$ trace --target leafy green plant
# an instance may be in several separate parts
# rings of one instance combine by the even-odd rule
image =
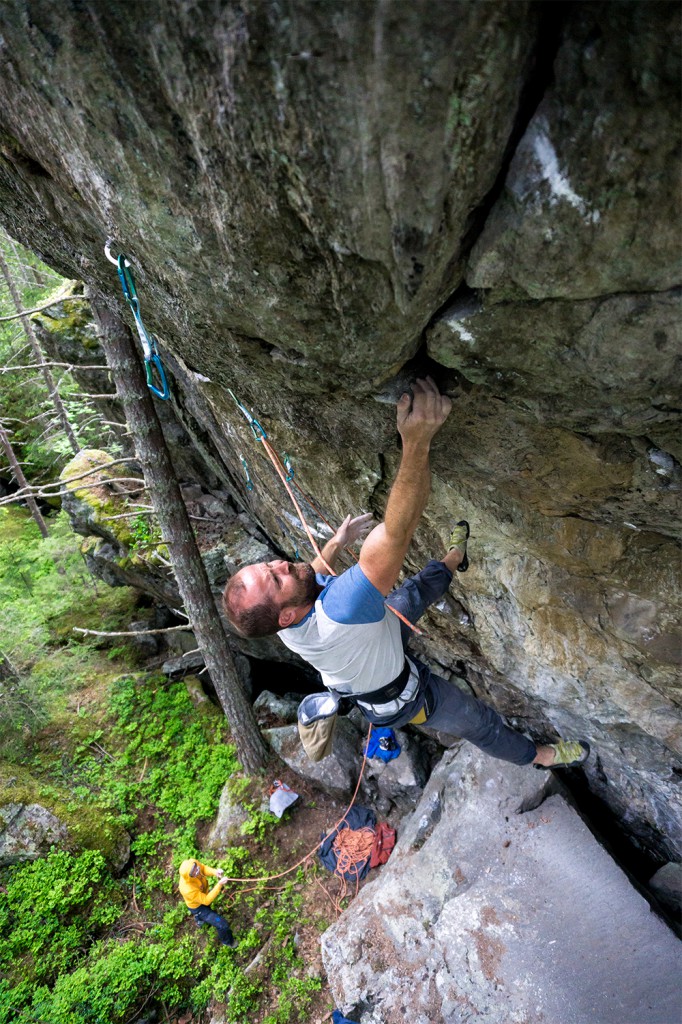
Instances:
[[[262,842],[270,830],[279,824],[280,820],[275,815],[268,811],[262,811],[258,809],[251,809],[249,817],[240,827],[240,832],[242,835],[251,836]]]
[[[156,522],[151,516],[140,514],[129,522],[129,529],[132,539],[131,551],[143,552],[151,547],[154,547],[163,542],[160,528]]]

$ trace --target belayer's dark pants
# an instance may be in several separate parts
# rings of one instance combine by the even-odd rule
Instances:
[[[490,756],[521,765],[532,763],[536,755],[536,748],[531,740],[509,727],[495,710],[434,673],[410,653],[410,659],[417,666],[421,683],[418,697],[408,705],[393,721],[380,723],[395,727],[407,724],[423,710],[427,716],[421,724],[467,740]],[[443,562],[432,560],[416,575],[409,578],[387,598],[386,603],[395,608],[411,622],[415,623],[430,605],[446,594],[453,575]],[[413,632],[407,626],[401,622],[401,633],[404,649]]]
[[[205,906],[201,906],[190,910],[190,912],[196,920],[198,924],[207,924],[215,927],[218,933],[220,940],[223,945],[233,945],[234,939],[230,927],[227,921],[216,912]]]

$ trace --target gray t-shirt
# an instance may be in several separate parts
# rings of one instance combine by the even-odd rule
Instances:
[[[324,685],[329,689],[358,696],[379,689],[397,678],[403,668],[405,661],[398,618],[388,610],[383,596],[366,577],[358,564],[336,577],[317,575],[318,581],[324,588],[318,597],[311,612],[299,623],[279,632],[279,636],[288,648],[296,652],[320,672]],[[381,705],[383,714],[395,712],[415,695],[418,685],[414,670],[400,700]]]

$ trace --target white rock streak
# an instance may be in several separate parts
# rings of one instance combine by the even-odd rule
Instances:
[[[533,153],[541,171],[542,177],[549,185],[551,192],[550,204],[554,205],[561,200],[569,202],[588,222],[597,223],[600,219],[599,211],[591,209],[589,204],[574,190],[567,176],[561,171],[557,154],[549,137],[546,122],[540,120],[537,126],[535,135],[532,141]]]
[[[471,333],[464,325],[461,320],[450,320],[450,327],[457,332],[461,339],[471,345],[475,344],[475,338]]]

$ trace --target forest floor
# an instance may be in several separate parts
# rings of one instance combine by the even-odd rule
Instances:
[[[320,980],[322,986],[309,997],[305,1018],[306,1024],[323,1024],[331,1019],[334,1004],[322,962],[320,946],[321,934],[333,923],[375,872],[359,883],[348,885],[322,867],[316,855],[322,837],[342,819],[347,807],[279,763],[276,776],[299,795],[298,801],[262,835],[240,836],[239,845],[246,853],[245,862],[259,864],[259,870],[277,876],[258,891],[258,911],[275,905],[285,883],[292,880],[301,898],[292,939],[307,976]],[[117,749],[107,730],[107,692],[113,678],[129,667],[119,659],[110,660],[102,653],[94,661],[99,670],[91,681],[68,696],[63,715],[36,733],[32,749],[37,763],[43,765],[49,777],[51,764],[63,766],[69,759],[84,721],[88,732],[102,732],[97,745],[107,752]],[[253,950],[232,954],[244,973],[261,987],[259,1006],[252,1009],[248,1024],[260,1024],[276,1015],[281,993],[264,953],[276,954],[276,947],[265,925],[255,923],[264,943],[253,957]],[[136,899],[135,858],[123,874],[130,879],[131,898],[124,914],[118,918],[111,932],[119,938],[145,932],[150,918],[163,915],[169,899],[162,891],[141,907]],[[227,917],[237,940],[254,927],[252,902],[243,898],[255,889],[251,881],[228,886],[213,908]],[[211,1018],[230,1020],[228,1003],[214,998],[209,1011],[177,1012],[168,1009],[167,1024],[203,1024]],[[178,934],[188,934],[207,955],[218,948],[216,933],[208,927],[196,932],[189,914]],[[212,818],[198,824],[196,846],[208,864],[220,862],[220,849],[208,852],[207,840],[213,826]],[[271,777],[249,780],[248,799],[259,807],[266,806],[274,772]],[[143,835],[158,827],[161,819],[154,807],[148,806],[138,813],[132,834]],[[164,857],[157,860],[157,867],[169,878],[175,878],[174,851],[170,847]],[[76,733],[67,727],[69,715],[82,726]]]
[[[170,681],[121,639],[75,638],[72,625],[118,630],[139,614],[134,593],[89,584],[77,553],[78,540],[59,527],[50,541],[40,541],[23,513],[5,514],[0,540],[0,612],[7,623],[3,646],[16,673],[14,717],[0,720],[0,804],[17,797],[15,787],[29,779],[36,801],[68,813],[70,822],[89,821],[89,830],[34,862],[0,868],[0,1024],[32,1024],[37,1020],[83,1024],[123,1024],[155,1012],[157,1024],[219,1024],[326,1024],[335,1008],[320,955],[320,937],[355,896],[355,886],[344,895],[341,881],[321,866],[316,854],[322,836],[339,822],[347,808],[279,763],[248,780],[238,766],[221,710],[209,701],[195,707],[183,681]],[[192,856],[248,881],[228,886],[214,907],[228,918],[239,944],[234,951],[219,946],[213,928],[196,928],[177,891],[178,863]],[[247,820],[226,848],[208,849],[208,839],[226,782],[233,798],[247,809]],[[131,853],[126,865],[112,871],[102,853],[109,831],[130,835]],[[267,812],[269,791],[276,776],[300,795],[280,821]],[[264,883],[251,880],[266,875],[281,876]]]

